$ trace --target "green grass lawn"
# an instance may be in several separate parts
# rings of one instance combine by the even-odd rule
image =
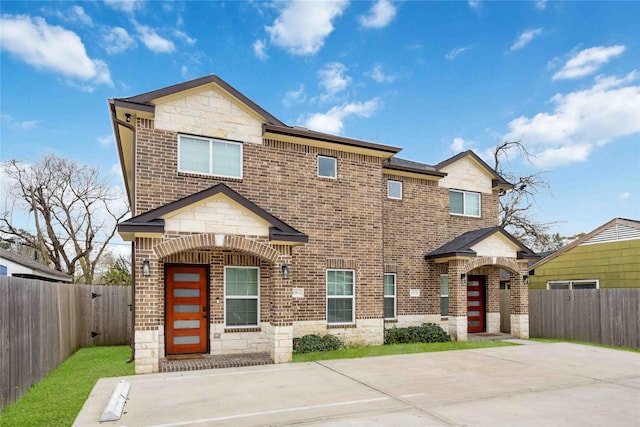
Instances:
[[[397,344],[376,346],[358,347],[354,347],[331,351],[293,354],[293,362],[307,362],[321,360],[368,357],[404,354],[433,352],[474,349],[493,347],[510,346],[519,344],[496,340],[489,341],[446,342],[442,343],[429,343]]]
[[[125,362],[131,356],[130,346],[114,346],[112,347],[90,347],[81,349],[70,357],[41,381],[35,385],[16,403],[6,406],[0,417],[0,426],[4,427],[15,426],[25,427],[36,426],[71,426],[98,379],[106,377],[134,375],[134,364]]]

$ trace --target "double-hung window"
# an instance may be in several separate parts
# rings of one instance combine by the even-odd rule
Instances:
[[[255,267],[232,267],[226,266],[225,271],[224,283],[225,289],[225,325],[228,327],[259,327],[259,268]]]
[[[440,277],[440,291],[441,289],[440,295],[441,295],[440,299],[441,317],[448,317],[448,275],[442,274]]]
[[[396,319],[396,277],[397,277],[395,273],[384,273],[384,319]]]
[[[400,181],[388,180],[387,183],[387,189],[388,197],[389,199],[393,199],[402,200],[402,182]]]
[[[179,149],[179,153],[178,157],[179,163],[178,169],[182,172],[196,173],[221,177],[242,179],[242,157],[243,147],[242,143],[222,140],[180,135],[178,143]]]
[[[337,159],[333,157],[322,156],[318,156],[318,177],[336,179],[337,177]]]
[[[327,323],[332,324],[353,324],[355,321],[355,271],[351,270],[342,270],[336,269],[334,270],[327,270]]]
[[[480,193],[457,190],[450,190],[450,213],[455,214],[469,216],[480,217]]]

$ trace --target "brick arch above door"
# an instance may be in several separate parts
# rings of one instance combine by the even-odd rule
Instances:
[[[269,245],[265,243],[243,236],[208,233],[210,234],[197,234],[179,237],[167,240],[154,247],[153,250],[157,257],[161,259],[173,254],[197,249],[215,247],[229,249],[233,249],[253,254],[261,258],[266,259],[274,263],[278,263],[285,254],[283,254]]]

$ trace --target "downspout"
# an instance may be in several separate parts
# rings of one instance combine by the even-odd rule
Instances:
[[[117,118],[114,101],[110,101],[112,120],[114,124],[114,130],[119,139],[119,130],[117,126],[120,125],[128,129],[132,132],[132,183],[129,196],[132,209],[132,215],[135,215],[135,176],[136,154],[135,145],[136,147],[136,130],[134,126]],[[132,256],[131,265],[132,270],[131,279],[131,337],[130,341],[131,353],[131,358],[127,360],[127,363],[132,363],[135,359],[135,317],[136,311],[135,300],[136,278],[136,266],[135,257],[136,251],[135,240],[131,242],[131,252]]]

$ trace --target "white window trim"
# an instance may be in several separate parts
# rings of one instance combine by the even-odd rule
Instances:
[[[451,192],[463,193],[463,213],[457,213],[451,212],[451,205],[450,208],[450,215],[480,218],[482,213],[482,197],[481,193],[477,192],[461,190],[453,189],[448,190]],[[473,215],[466,213],[467,209],[466,208],[466,194],[478,194],[478,215]]]
[[[325,311],[326,320],[328,325],[351,325],[355,324],[355,319],[356,303],[355,299],[356,289],[356,273],[354,269],[327,269],[325,278],[326,284],[325,293],[326,291],[326,313]],[[348,271],[353,273],[353,280],[352,295],[336,295],[330,296],[328,293],[328,280],[329,272],[335,272],[338,271]],[[352,317],[351,322],[329,322],[328,317],[329,319],[328,310],[329,312],[328,302],[330,298],[333,299],[352,299]]]
[[[392,180],[388,180],[387,183],[387,196],[389,199],[398,200],[402,200],[403,196],[403,183],[402,181]],[[392,183],[397,184],[399,184],[400,193],[400,197],[395,197],[391,196],[391,193],[390,188]]]
[[[180,172],[225,178],[238,179],[243,179],[243,152],[244,144],[240,142],[220,139],[216,138],[208,138],[189,135],[179,135],[178,140],[178,171]],[[185,170],[180,168],[181,163],[180,146],[182,137],[204,141],[209,141],[209,172],[207,173],[199,171],[195,171]],[[240,146],[240,176],[235,176],[216,174],[212,172],[213,162],[213,153],[212,144],[216,142]]]
[[[332,179],[337,180],[337,158],[335,157],[319,155],[317,157],[317,177],[327,179]],[[319,163],[321,158],[334,160],[333,161],[334,165],[335,176],[330,176],[320,175],[320,167]]]
[[[384,288],[384,281],[383,284],[383,288],[384,298],[393,298],[394,302],[394,317],[390,317],[390,318],[385,317],[385,320],[393,320],[397,319],[397,274],[395,273],[384,273],[384,276],[392,276],[393,278],[394,289],[394,293],[393,295],[389,295],[385,293]],[[383,316],[384,314],[384,305],[383,307]]]
[[[551,286],[552,284],[561,283],[568,283],[569,285],[568,289],[573,291],[574,287],[574,284],[587,283],[593,283],[597,284],[595,289],[600,289],[599,280],[600,279],[582,279],[580,280],[560,280],[548,281],[546,285],[547,290],[551,290]]]
[[[440,307],[442,303],[441,302],[443,297],[447,297],[447,300],[449,297],[448,292],[449,288],[447,285],[447,294],[445,295],[442,294],[442,288],[440,283],[439,281],[440,291]],[[440,308],[440,315],[442,320],[443,319],[448,319],[448,315],[442,315],[442,308]],[[440,274],[440,281],[443,276],[448,278],[448,274]],[[448,311],[448,304],[447,306],[447,313]]]
[[[224,312],[224,327],[231,329],[247,329],[260,327],[260,289],[260,268],[251,266],[224,266],[224,294],[223,296],[224,304],[223,308]],[[227,296],[227,270],[231,268],[238,269],[252,269],[257,270],[257,296],[249,295],[241,295]],[[227,325],[227,299],[257,299],[257,321],[256,325]]]

